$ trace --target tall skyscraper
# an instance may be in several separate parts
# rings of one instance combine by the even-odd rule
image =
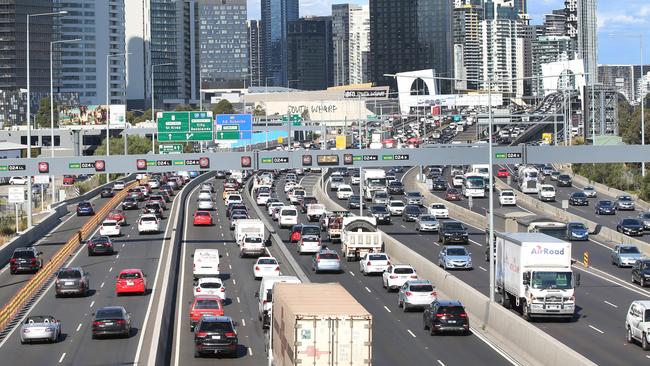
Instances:
[[[584,64],[584,70],[586,74],[587,85],[593,81],[598,80],[597,55],[597,29],[596,0],[565,0],[565,11],[567,19],[567,35],[572,38],[574,48],[577,54],[577,59],[582,59]]]
[[[419,0],[405,1],[383,0],[370,0],[371,54],[371,71],[372,81],[379,85],[390,85],[392,90],[396,88],[396,84],[393,78],[383,75],[416,70],[433,69],[436,75],[447,77],[452,77],[452,31],[451,2],[447,0]],[[444,92],[450,91],[450,83],[443,82],[440,89]]]
[[[558,10],[553,10],[551,14],[546,14],[544,21],[544,35],[549,36],[568,36],[567,29],[567,18],[566,13],[563,8]]]
[[[262,30],[261,21],[257,20],[248,20],[248,27],[249,51],[249,59],[250,81],[249,86],[263,86],[265,77],[263,64],[264,60],[263,52],[264,46],[262,35]]]
[[[57,9],[69,12],[61,23],[60,32],[62,39],[80,39],[80,41],[60,44],[61,84],[60,91],[66,93],[79,93],[79,101],[83,104],[106,104],[107,101],[111,104],[126,104],[126,86],[125,73],[126,69],[125,54],[125,17],[124,0],[97,1],[93,0],[58,0]],[[108,57],[115,54],[123,54],[115,57]],[[110,95],[107,99],[107,90]]]
[[[568,61],[572,59],[571,39],[567,36],[549,36],[546,35],[537,37],[533,42],[532,51],[532,74],[536,76],[542,76],[542,65],[544,64],[563,61]],[[533,79],[533,95],[540,97],[546,95],[543,85],[542,79]]]
[[[334,55],[334,86],[365,83],[370,81],[369,55],[370,53],[370,28],[369,7],[346,4],[332,4],[332,24]]]
[[[288,49],[287,66],[289,87],[305,90],[322,90],[333,85],[333,58],[332,35],[332,17],[307,17],[288,23],[287,37]]]
[[[261,17],[263,27],[265,71],[265,84],[280,86],[287,86],[287,30],[288,22],[298,20],[299,16],[299,0],[261,0]]]
[[[126,37],[127,59],[127,104],[134,108],[144,108],[151,105],[151,86],[153,81],[156,102],[157,106],[187,103],[198,103],[199,83],[199,39],[198,6],[195,0],[128,0],[126,15]],[[155,66],[162,64],[172,64],[165,66]]]
[[[455,5],[453,19],[453,41],[454,77],[458,79],[455,83],[455,90],[474,90],[478,89],[480,84],[477,80],[481,77],[482,71],[482,32],[481,23],[483,19],[483,0],[456,0]]]
[[[245,82],[249,86],[249,62],[247,12],[246,0],[198,0],[199,5],[200,43],[200,51],[201,83],[203,88],[224,88],[243,87]]]

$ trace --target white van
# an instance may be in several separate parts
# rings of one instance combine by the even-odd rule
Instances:
[[[270,323],[272,307],[272,298],[273,285],[276,283],[302,283],[296,276],[266,276],[262,278],[260,285],[259,290],[255,295],[258,299],[259,320],[261,320],[263,328],[268,328]]]
[[[220,262],[219,249],[195,249],[193,256],[192,254],[193,262],[193,274],[195,280],[202,277],[218,277],[220,273],[219,266]]]
[[[292,207],[282,207],[279,212],[279,217],[278,221],[281,228],[289,227],[293,225],[298,225],[298,212],[296,208]]]

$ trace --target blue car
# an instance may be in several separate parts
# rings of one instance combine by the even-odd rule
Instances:
[[[468,251],[464,246],[445,246],[439,253],[438,261],[438,265],[446,270],[449,269],[473,269],[471,255]]]
[[[197,171],[189,171],[189,173],[188,173],[190,178],[196,178],[199,174],[199,172]]]
[[[92,203],[85,201],[84,201],[77,204],[77,208],[76,210],[77,216],[90,216],[95,214],[94,209],[94,207]]]
[[[585,241],[589,240],[589,234],[588,229],[583,223],[579,222],[569,222],[567,225],[567,239],[571,241]]]
[[[613,201],[607,200],[601,200],[596,203],[595,208],[595,214],[598,215],[615,215],[616,213],[616,207]]]

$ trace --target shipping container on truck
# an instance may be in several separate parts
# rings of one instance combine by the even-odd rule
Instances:
[[[372,315],[347,292],[339,283],[319,284],[314,283],[296,284],[276,283],[273,288],[274,304],[272,315],[271,344],[274,366],[294,366],[301,365],[320,366],[343,365],[368,366],[372,364]]]

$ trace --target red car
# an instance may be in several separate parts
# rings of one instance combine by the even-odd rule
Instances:
[[[461,193],[458,189],[452,188],[451,188],[446,191],[445,199],[448,201],[460,201],[461,199]]]
[[[75,176],[69,175],[64,175],[63,180],[63,185],[72,185],[74,184],[76,180]]]
[[[120,296],[122,294],[129,293],[146,294],[146,277],[140,269],[124,269],[118,274],[115,286],[115,291],[117,296]]]
[[[497,177],[502,178],[507,178],[509,175],[509,173],[507,169],[505,168],[499,168],[497,172]]]
[[[123,210],[115,209],[110,211],[109,212],[107,218],[109,220],[113,220],[117,221],[120,225],[126,225],[127,223],[125,214]]]
[[[212,217],[209,211],[199,210],[194,213],[193,220],[193,225],[195,226],[212,225],[213,223]]]
[[[224,315],[224,311],[222,301],[219,296],[211,295],[196,295],[191,305],[189,314],[190,320],[190,325],[191,331],[194,331],[194,327],[199,321],[203,315],[222,316]]]

